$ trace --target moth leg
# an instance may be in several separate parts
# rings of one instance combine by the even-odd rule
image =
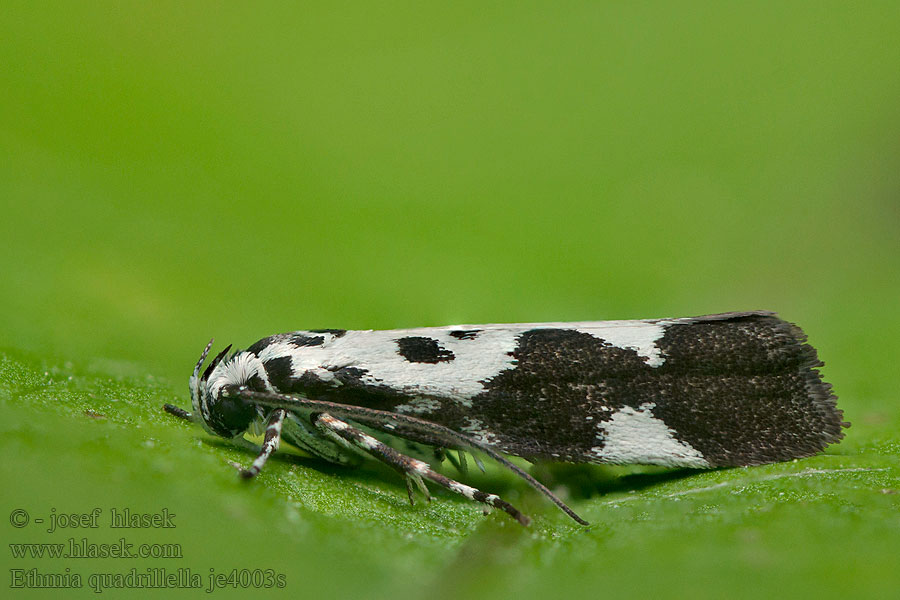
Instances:
[[[526,481],[530,485],[549,499],[574,520],[583,525],[589,524],[544,485],[489,444],[473,437],[436,423],[400,413],[313,399],[280,393],[255,391],[243,386],[233,390],[224,389],[229,394],[260,405],[299,411],[321,411],[338,414],[362,423],[367,423],[375,427],[385,427],[389,423],[401,425],[413,432],[421,433],[445,446],[474,448],[479,450]]]
[[[482,473],[486,472],[485,471],[485,467],[483,463],[476,455],[472,454],[472,457],[477,466]]]
[[[414,505],[414,497],[413,482],[415,484],[426,499],[426,501],[431,501],[431,495],[421,476],[416,473],[412,473],[406,472],[406,483],[407,491],[411,506]]]
[[[448,451],[443,452],[444,456],[458,472],[464,475],[468,474],[468,466],[466,461],[464,452],[461,450],[457,450],[455,455]]]
[[[446,453],[446,457],[457,470],[464,475],[468,473],[468,464],[465,451],[461,449],[456,450],[457,457],[455,458],[451,453]],[[472,458],[483,474],[485,471],[485,467],[481,460],[473,454]]]
[[[314,425],[331,437],[342,440],[396,469],[407,476],[407,490],[412,500],[412,488],[409,480],[424,488],[423,478],[428,479],[447,489],[473,500],[501,509],[523,525],[531,523],[528,517],[496,495],[486,493],[451,479],[432,470],[427,463],[402,454],[366,433],[326,413],[320,413],[314,420]]]
[[[269,458],[278,448],[280,442],[282,427],[286,413],[285,409],[275,409],[270,415],[268,419],[264,436],[264,440],[257,457],[249,468],[244,468],[235,463],[232,463],[240,472],[241,477],[248,479],[257,475],[261,470]]]

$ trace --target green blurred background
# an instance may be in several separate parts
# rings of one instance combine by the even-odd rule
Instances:
[[[191,569],[271,568],[287,574],[287,591],[298,597],[594,597],[749,597],[775,595],[886,597],[900,587],[895,558],[900,550],[900,410],[895,373],[900,349],[900,43],[900,3],[640,3],[324,3],[320,5],[83,2],[43,4],[4,2],[0,24],[0,411],[4,510],[86,512],[95,506],[178,513],[177,530],[125,531],[129,541],[184,544],[183,560],[19,560],[0,550],[10,569],[82,573]],[[401,479],[376,467],[350,472],[286,455],[250,486],[239,483],[225,461],[251,458],[159,413],[163,401],[187,405],[186,377],[208,337],[242,347],[270,333],[303,328],[391,328],[458,323],[611,319],[691,315],[766,308],[802,325],[818,348],[851,427],[844,442],[822,456],[788,465],[684,475],[596,468],[544,473],[594,526],[581,530],[513,478],[493,470],[468,479],[516,500],[537,519],[530,531],[441,492],[430,505],[407,506]],[[57,542],[83,534],[5,525],[3,538],[18,543]],[[92,542],[116,541],[123,535],[105,526],[85,533]],[[267,590],[219,590],[218,594],[260,595]]]

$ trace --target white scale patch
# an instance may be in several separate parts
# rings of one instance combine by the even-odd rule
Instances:
[[[460,430],[467,433],[476,440],[489,445],[496,445],[499,443],[496,435],[486,429],[483,423],[478,419],[466,416],[466,424],[460,428]]]
[[[393,410],[398,413],[413,414],[423,414],[435,412],[441,408],[441,402],[435,398],[423,397],[412,399],[409,403],[395,406]]]
[[[471,500],[474,500],[474,496],[477,491],[476,489],[458,482],[451,481],[448,485],[451,490],[462,495]]]
[[[633,350],[652,367],[659,367],[665,360],[655,342],[663,336],[667,325],[678,320],[628,321],[473,325],[395,330],[351,330],[340,336],[328,333],[295,332],[304,335],[325,337],[323,345],[297,347],[286,341],[270,344],[258,356],[263,361],[289,356],[294,374],[310,371],[324,381],[335,381],[334,370],[346,367],[358,367],[367,371],[362,380],[365,384],[388,386],[410,396],[437,396],[452,399],[464,406],[471,407],[471,398],[485,391],[484,382],[517,365],[510,353],[517,349],[519,336],[526,331],[537,329],[564,329],[589,334],[614,346]],[[410,362],[399,354],[397,340],[405,337],[426,337],[434,340],[444,349],[453,353],[455,359],[436,363]],[[480,330],[474,338],[461,340],[449,334],[456,330]],[[426,411],[425,405],[412,402],[407,410],[411,412]]]
[[[672,430],[661,420],[653,416],[651,411],[656,403],[648,402],[643,404],[636,410],[630,407],[625,407],[617,411],[610,420],[598,424],[598,439],[604,443],[591,449],[600,462],[619,464],[646,464],[675,467],[708,468],[709,464],[700,453],[689,445],[675,439]]]

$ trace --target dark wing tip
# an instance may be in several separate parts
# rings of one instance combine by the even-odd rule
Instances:
[[[756,311],[699,317],[690,321],[718,333],[733,331],[735,353],[729,356],[727,352],[728,343],[719,341],[711,345],[726,347],[721,358],[726,367],[737,369],[733,378],[741,388],[719,387],[713,391],[721,395],[721,402],[703,403],[699,408],[704,415],[703,426],[709,428],[685,436],[713,467],[750,466],[810,457],[842,439],[847,426],[831,385],[824,380],[819,370],[823,365],[815,348],[807,343],[807,337],[801,328],[770,313]],[[689,432],[691,423],[686,423],[683,431]],[[682,363],[681,368],[690,369],[692,365]]]
[[[824,380],[819,370],[825,363],[820,359],[816,348],[809,344],[807,334],[797,324],[780,319],[775,312],[765,311],[747,311],[708,316],[729,320],[752,320],[769,323],[775,334],[783,339],[785,343],[783,351],[793,356],[798,374],[804,383],[808,399],[813,409],[814,420],[810,424],[817,434],[813,436],[817,443],[807,455],[815,454],[830,444],[838,442],[845,436],[842,429],[850,426],[849,422],[843,421],[843,411],[837,407],[837,396],[833,391],[832,385]]]
[[[807,342],[807,336],[801,328],[793,323],[782,321],[799,347],[800,358],[799,372],[805,383],[809,398],[816,412],[821,418],[821,424],[820,437],[821,445],[818,450],[824,449],[827,445],[839,442],[844,436],[843,429],[849,427],[850,423],[843,420],[843,411],[837,407],[837,396],[834,392],[831,384],[824,380],[819,370],[824,364],[818,356],[817,350]]]

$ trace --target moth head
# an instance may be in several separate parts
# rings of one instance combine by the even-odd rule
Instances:
[[[256,409],[252,403],[239,397],[233,392],[249,380],[246,367],[248,357],[253,356],[243,351],[226,358],[232,345],[228,346],[212,359],[201,375],[200,371],[214,342],[210,340],[195,367],[189,382],[193,412],[196,418],[209,433],[226,438],[233,438],[244,433],[257,415]]]

